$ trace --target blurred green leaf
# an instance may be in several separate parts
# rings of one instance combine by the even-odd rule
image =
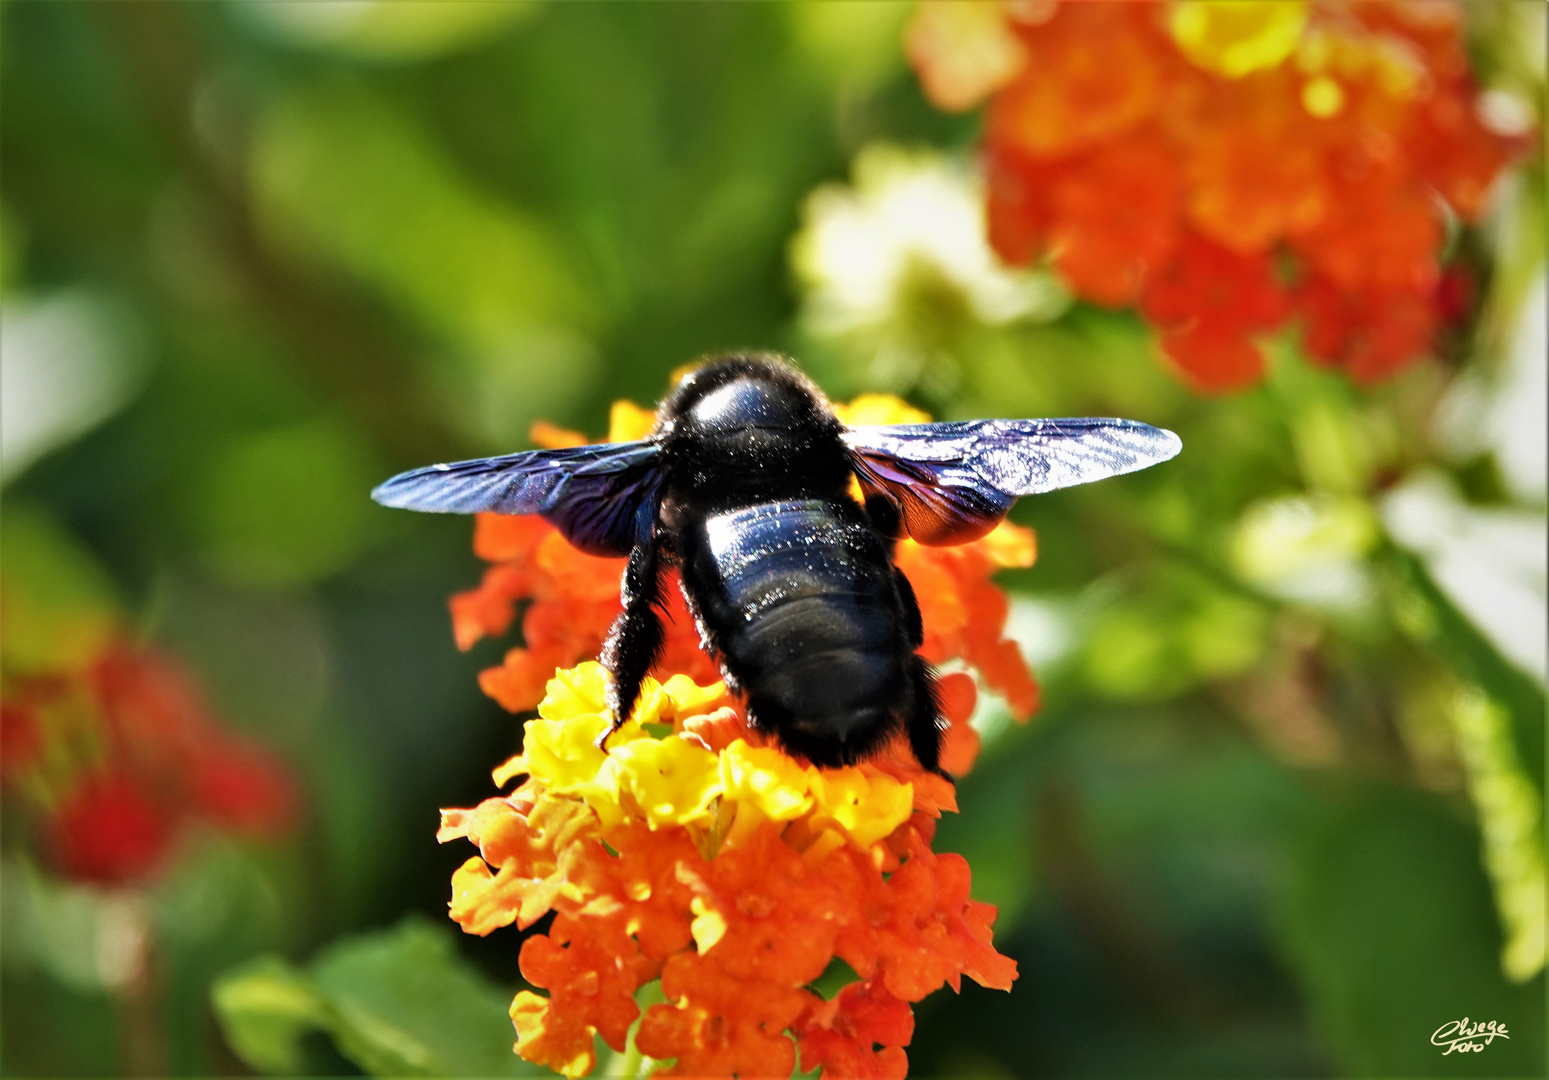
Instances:
[[[1365,787],[1335,798],[1309,829],[1294,864],[1283,912],[1284,942],[1328,1046],[1347,1070],[1361,1076],[1541,1075],[1544,1057],[1543,976],[1521,988],[1508,985],[1497,962],[1501,943],[1488,886],[1479,863],[1479,838],[1460,816],[1436,798],[1386,787]],[[1439,1027],[1464,1018],[1505,1024],[1510,1041],[1496,1041],[1479,1053],[1446,1055],[1428,1040]]]
[[[321,579],[346,567],[365,546],[378,511],[368,500],[368,492],[387,470],[373,464],[371,450],[351,428],[332,418],[323,418],[230,439],[209,457],[202,482],[193,494],[206,559],[229,580],[260,586],[292,585]]]
[[[296,42],[345,55],[380,61],[412,62],[432,58],[476,45],[510,27],[526,21],[539,11],[540,4],[515,0],[493,3],[482,0],[440,0],[434,3],[404,3],[393,0],[358,0],[348,4],[247,4],[233,5],[242,15],[269,24],[273,29]]]
[[[300,1039],[313,1028],[331,1028],[336,1019],[327,1001],[315,989],[310,978],[276,956],[264,956],[220,978],[212,989],[213,1002],[229,1045],[238,1056],[258,1071],[281,1074],[304,1072],[305,1058]]]
[[[826,75],[849,88],[872,86],[896,74],[905,64],[899,45],[913,7],[902,3],[782,4],[780,11],[789,21],[795,42],[812,63]]]
[[[0,524],[0,547],[4,553],[3,573],[0,577],[0,657],[8,674],[46,673],[79,669],[96,656],[119,624],[113,585],[90,551],[53,520],[28,508],[6,505]]]
[[[1082,414],[1135,415],[1160,424],[1189,397],[1186,389],[1157,362],[1151,332],[1132,314],[1109,312],[1078,303],[1058,321],[1043,325],[1018,325],[999,332],[978,335],[969,343],[963,358],[971,415],[1022,416],[1052,416]]]
[[[338,268],[381,295],[434,342],[426,352],[429,380],[442,395],[451,420],[476,439],[509,448],[538,417],[562,414],[589,389],[600,362],[588,338],[601,322],[601,313],[567,254],[571,245],[543,222],[469,181],[443,152],[386,100],[356,83],[338,81],[299,86],[274,102],[260,123],[252,156],[252,181],[269,233],[295,250]]]
[[[521,210],[470,184],[436,146],[384,100],[357,83],[335,82],[298,87],[272,104],[255,136],[252,180],[269,225],[280,239],[292,241],[332,262],[373,287],[427,327],[471,347],[496,342],[521,320],[585,322],[597,314],[561,254],[561,240]]]
[[[1198,683],[1237,674],[1254,665],[1266,647],[1270,612],[1261,604],[1177,563],[1156,568],[1135,585],[1100,585],[1093,593],[1096,608],[1082,646],[1082,668],[1091,687],[1107,697],[1153,700],[1171,697]]]
[[[1438,587],[1420,558],[1390,545],[1383,554],[1396,587],[1391,596],[1397,622],[1467,680],[1475,683],[1510,712],[1513,739],[1518,762],[1542,794],[1544,783],[1546,700],[1543,688],[1506,659]]]
[[[448,932],[412,917],[390,931],[342,939],[321,955],[305,973],[274,956],[264,957],[219,979],[212,990],[215,1007],[232,1048],[253,1068],[275,1073],[297,1072],[305,1064],[301,1038],[310,1030],[327,1031],[343,1054],[370,1074],[381,1076],[516,1076],[542,1073],[513,1054],[514,1035],[507,1015],[508,997],[459,959]]]
[[[0,203],[0,297],[10,292],[18,273],[26,245],[26,232],[23,224],[7,204]]]
[[[526,1075],[542,1071],[517,1059],[512,1050],[514,1034],[508,1014],[510,995],[489,984],[457,957],[450,932],[412,918],[390,933],[357,937],[338,943],[321,956],[313,968],[316,985],[339,1013],[334,1033],[342,1052],[376,1075]]]

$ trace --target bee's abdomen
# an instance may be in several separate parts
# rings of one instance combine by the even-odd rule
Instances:
[[[795,724],[843,741],[857,728],[877,725],[877,709],[887,710],[900,691],[903,658],[911,651],[903,646],[898,602],[887,552],[858,509],[842,503],[816,499],[770,502],[709,515],[704,522],[703,547],[694,552],[702,617],[714,631],[729,668],[753,696],[774,702]]]

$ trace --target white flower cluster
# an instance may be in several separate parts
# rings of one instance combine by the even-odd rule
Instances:
[[[816,189],[806,201],[803,226],[792,243],[792,263],[806,293],[802,318],[807,331],[820,338],[864,336],[881,345],[927,348],[941,343],[919,340],[953,319],[996,325],[1021,320],[1044,322],[1059,316],[1070,299],[1051,272],[1003,267],[987,243],[982,184],[967,163],[928,151],[914,151],[887,144],[872,144],[854,159],[852,186],[829,184]]]

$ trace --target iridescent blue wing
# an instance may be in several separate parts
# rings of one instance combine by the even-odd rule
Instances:
[[[421,468],[395,476],[372,491],[372,498],[383,506],[433,512],[539,514],[556,526],[576,548],[594,555],[623,556],[651,533],[661,485],[658,448],[653,442],[641,441],[534,451]]]
[[[1181,449],[1181,441],[1174,433],[1130,420],[1101,418],[990,420],[848,428],[844,436],[864,493],[889,499],[899,510],[905,528],[914,539],[927,544],[957,544],[982,536],[998,523],[1018,496],[1035,494],[1135,471],[1174,457]]]

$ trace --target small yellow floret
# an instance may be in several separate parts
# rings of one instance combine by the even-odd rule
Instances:
[[[694,917],[691,923],[691,933],[695,941],[698,953],[702,955],[720,941],[727,931],[728,927],[724,916],[710,907],[699,897],[694,897],[690,904]]]
[[[1171,4],[1167,23],[1173,39],[1188,59],[1197,66],[1230,78],[1239,78],[1255,71],[1276,67],[1290,57],[1297,47],[1308,20],[1308,4],[1303,0],[1180,0]]]
[[[553,720],[542,718],[528,721],[525,726],[524,755],[527,772],[553,792],[561,794],[581,794],[594,786],[607,755],[595,745],[595,740],[609,725],[607,714],[596,712]]]
[[[880,773],[869,774],[856,766],[832,770],[814,770],[811,775],[811,788],[814,798],[814,817],[831,819],[842,827],[858,845],[866,848],[885,837],[910,817],[913,805],[913,787]]]
[[[514,755],[492,771],[492,780],[497,788],[503,788],[508,781],[517,776],[527,774],[529,770],[524,755]]]
[[[594,661],[586,661],[572,668],[557,670],[546,686],[546,693],[537,710],[544,719],[561,720],[589,713],[601,713],[607,710],[606,697],[609,677],[602,665]]]
[[[727,696],[727,689],[723,680],[702,687],[686,674],[674,674],[662,686],[662,690],[670,701],[674,719],[678,720],[707,713]]]
[[[606,673],[598,663],[590,662],[556,672],[539,707],[540,717],[526,723],[522,757],[527,772],[554,793],[584,797],[607,822],[618,819],[608,804],[616,802],[616,790],[611,777],[598,776],[610,756],[595,745],[596,739],[611,725],[611,715],[605,707]],[[610,748],[648,738],[636,720],[627,721],[610,739]],[[665,697],[656,686],[652,695],[658,709]]]
[[[655,426],[656,415],[654,411],[645,408],[623,399],[614,402],[610,410],[610,423],[607,442],[624,442],[640,440],[646,438]]]
[[[1337,115],[1343,108],[1345,97],[1343,89],[1336,81],[1326,76],[1319,76],[1309,81],[1304,87],[1302,93],[1302,104],[1310,115],[1320,118],[1327,118]]]
[[[809,779],[816,771],[803,766],[776,749],[753,747],[739,738],[723,751],[719,760],[720,778],[726,798],[756,806],[766,818],[778,821],[791,821],[807,812],[813,805]]]
[[[608,755],[607,770],[621,799],[627,793],[640,808],[652,830],[663,826],[702,823],[712,819],[711,803],[721,792],[718,763],[714,754],[677,736],[662,739],[642,738],[613,747]]]
[[[1032,529],[1015,525],[1008,521],[1002,521],[989,533],[980,540],[981,548],[994,564],[1003,568],[1027,568],[1034,564],[1037,554],[1036,533]]]

